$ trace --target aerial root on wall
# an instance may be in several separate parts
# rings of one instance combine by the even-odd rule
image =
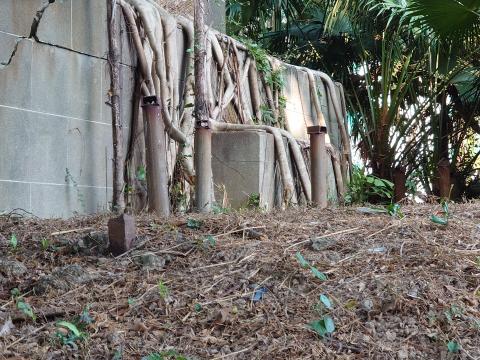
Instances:
[[[156,95],[160,102],[162,116],[168,136],[175,142],[167,149],[172,160],[168,169],[171,182],[173,182],[174,165],[179,163],[188,186],[194,184],[193,146],[194,124],[195,120],[193,112],[194,93],[193,60],[194,36],[192,21],[184,17],[173,17],[152,0],[119,0],[137,56],[142,81],[141,90],[143,96]],[[266,78],[267,74],[258,71],[255,59],[242,44],[209,28],[205,28],[207,59],[207,83],[209,115],[213,131],[230,131],[263,130],[273,135],[276,154],[278,160],[284,193],[284,203],[298,203],[294,182],[294,170],[290,166],[283,138],[287,139],[294,165],[297,171],[305,198],[309,203],[311,199],[311,189],[309,173],[300,146],[291,133],[281,128],[253,123],[253,119],[262,120],[262,108],[267,108],[273,115],[274,124],[278,124],[283,113],[280,105],[281,89],[275,88]],[[344,149],[349,149],[343,118],[339,118],[342,110],[335,92],[333,82],[323,73],[322,78],[326,83],[334,104]],[[320,107],[316,87],[315,79],[311,70],[300,68],[308,73],[311,94],[316,110],[316,122],[321,125],[325,123]],[[241,123],[237,124],[222,122],[225,110],[232,103]],[[349,153],[339,160],[333,147],[331,153],[335,169],[335,161],[339,162],[344,174],[346,166],[343,161],[349,158]],[[279,71],[280,67],[278,60],[269,57],[271,71]],[[178,43],[177,28],[182,28],[183,44]],[[247,51],[247,56],[241,62],[238,50]],[[178,58],[179,49],[186,49],[182,59]],[[247,91],[251,102],[249,107],[247,96],[242,91]],[[336,185],[343,184],[343,178],[339,178]],[[211,70],[216,70],[217,76],[212,76]],[[262,94],[260,85],[266,100],[262,102]],[[213,84],[212,79],[218,80]]]

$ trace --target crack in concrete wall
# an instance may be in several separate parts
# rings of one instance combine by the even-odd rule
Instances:
[[[8,59],[8,61],[4,62],[0,62],[0,69],[3,69],[10,65],[18,49],[19,43],[26,37],[19,37],[16,41],[13,49]]]
[[[3,69],[10,65],[12,61],[15,56],[20,42],[25,39],[32,39],[32,38],[36,41],[47,45],[56,46],[56,45],[45,43],[40,41],[37,36],[37,31],[43,16],[48,7],[57,0],[47,0],[36,12],[35,16],[33,19],[29,36],[18,36],[18,37],[7,61],[0,62],[0,69]],[[88,54],[83,54],[86,55]]]
[[[37,31],[44,13],[50,5],[56,1],[57,0],[49,0],[41,6],[39,10],[37,10],[36,14],[33,20],[30,33],[29,38],[33,38],[37,41],[39,41],[37,37]]]

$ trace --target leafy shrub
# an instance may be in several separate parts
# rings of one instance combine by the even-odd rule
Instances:
[[[365,169],[355,166],[354,165],[351,180],[348,186],[348,191],[345,197],[345,202],[349,204],[370,202],[383,203],[390,203],[393,197],[393,183],[389,181],[370,174],[365,174]]]

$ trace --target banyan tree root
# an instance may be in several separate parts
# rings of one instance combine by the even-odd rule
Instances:
[[[345,125],[342,109],[341,105],[336,92],[336,88],[333,82],[330,77],[326,74],[320,71],[317,71],[319,76],[326,85],[331,99],[333,104],[335,115],[342,140],[343,148],[343,152],[344,158],[342,164],[345,168],[347,165],[350,169],[352,166],[352,161],[349,143],[349,140]],[[346,174],[348,172],[343,168],[342,173]]]
[[[179,153],[183,171],[187,174],[186,178],[192,184],[194,179],[194,170],[192,158],[193,148],[194,118],[191,105],[194,101],[193,90],[193,61],[192,50],[194,45],[193,38],[193,25],[191,21],[182,17],[174,18],[152,0],[119,0],[126,22],[129,27],[138,58],[140,71],[144,82],[141,87],[143,95],[156,95],[161,102],[163,119],[167,132],[172,140],[180,144]],[[242,95],[242,84],[246,86],[255,118],[261,119],[262,96],[260,92],[258,74],[254,59],[248,55],[243,63],[239,62],[238,49],[245,51],[245,46],[210,29],[206,29],[207,50],[211,55],[211,70],[217,70],[219,81],[215,84],[217,100],[213,96],[214,91],[212,81],[208,83],[211,99],[209,115],[216,130],[264,130],[274,135],[276,152],[279,162],[286,201],[293,203],[297,202],[293,179],[293,172],[290,168],[287,153],[283,143],[283,136],[287,139],[306,199],[310,201],[311,197],[310,178],[299,145],[292,135],[285,130],[263,125],[255,125],[227,124],[219,122],[223,112],[234,99],[235,93],[240,94],[235,101],[237,112],[242,115],[245,121],[252,122],[248,105]],[[272,88],[265,80],[265,75],[262,75],[266,101],[274,116],[278,120],[280,90]],[[186,81],[180,82],[179,66],[177,37],[176,33],[178,26],[182,27],[186,52],[183,61],[183,74]],[[324,123],[323,115],[317,103],[317,118]],[[176,146],[169,146],[169,153],[176,153]],[[316,95],[316,86],[312,85],[310,91]],[[222,49],[220,42],[227,44],[226,50]],[[173,165],[168,170],[173,173]]]
[[[337,150],[336,150],[332,144],[326,144],[326,147],[327,151],[330,155],[333,166],[338,195],[342,200],[345,196],[345,190],[342,172],[341,169],[340,161]]]
[[[160,13],[160,7],[156,7],[155,4],[147,0],[121,0],[132,6],[138,13],[147,38],[149,46],[153,52],[154,56],[154,74],[158,77],[160,86],[156,90],[156,94],[161,102],[163,119],[167,132],[171,138],[180,143],[184,143],[188,141],[183,133],[172,122],[172,114],[175,109],[175,100],[174,95],[170,93],[174,86],[169,86],[168,79],[173,81],[174,74],[167,77],[167,61],[165,55],[165,51],[162,45],[165,38],[164,30],[162,26],[162,17]],[[171,34],[167,34],[167,38],[165,42],[167,48],[177,40],[172,38]],[[166,19],[172,17],[166,13],[162,15]],[[174,68],[169,65],[168,70]],[[171,53],[170,49],[167,53]]]
[[[306,70],[308,77],[309,83],[310,97],[313,101],[316,115],[316,124],[322,126],[326,126],[326,124],[325,119],[321,110],[320,102],[318,97],[316,83],[314,75],[312,70],[308,69],[306,69]]]

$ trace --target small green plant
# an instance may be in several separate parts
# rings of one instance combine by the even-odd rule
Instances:
[[[456,305],[451,305],[449,309],[448,310],[444,312],[444,314],[448,322],[448,323],[452,323],[454,319],[460,319],[462,316],[464,312],[464,310],[460,307]]]
[[[295,256],[297,260],[300,264],[302,268],[306,269],[309,268],[313,275],[317,278],[322,281],[326,281],[328,279],[326,274],[320,271],[315,267],[310,264],[303,256],[300,252],[297,252]]]
[[[328,296],[324,294],[320,294],[319,301],[314,308],[320,317],[320,319],[312,321],[307,325],[314,331],[323,338],[328,335],[333,333],[335,330],[335,324],[333,319],[330,315],[330,312],[333,308],[332,302]]]
[[[87,334],[79,330],[76,324],[66,321],[58,321],[56,324],[57,330],[55,335],[60,341],[62,345],[68,345],[72,346],[74,344],[78,341],[83,341],[87,338]]]
[[[229,214],[231,211],[231,209],[226,207],[223,207],[216,203],[213,203],[212,205],[212,209],[213,213],[217,215],[220,214]]]
[[[273,126],[276,124],[276,120],[272,109],[271,109],[266,105],[261,105],[260,107],[261,115],[261,123],[262,123],[269,126]]]
[[[40,243],[41,243],[41,247],[42,251],[47,251],[50,245],[50,243],[48,239],[47,238],[43,238]]]
[[[169,290],[167,286],[166,286],[162,280],[159,280],[157,284],[157,285],[158,292],[160,296],[164,301],[169,295]]]
[[[13,298],[14,299],[15,299],[21,296],[21,293],[19,289],[17,288],[13,288],[10,292]]]
[[[260,194],[256,193],[252,193],[248,196],[247,203],[247,208],[252,209],[256,209],[260,208]]]
[[[191,229],[197,230],[200,229],[201,225],[202,225],[202,221],[190,218],[188,219],[187,220],[187,227]]]
[[[12,250],[15,251],[17,249],[18,245],[18,240],[15,234],[12,234],[9,241],[9,244]]]
[[[123,354],[121,349],[116,349],[118,350],[115,350],[112,360],[122,360],[123,358]]]
[[[449,205],[448,200],[446,199],[442,199],[440,204],[442,208],[443,213],[444,217],[435,216],[437,215],[432,215],[430,219],[434,223],[441,225],[448,225],[448,221],[450,216]]]
[[[460,349],[460,346],[458,342],[452,340],[447,343],[447,348],[449,352],[454,353],[458,353]]]
[[[335,330],[335,325],[333,320],[330,316],[326,315],[321,319],[313,321],[308,324],[308,326],[323,338],[324,337],[334,332]]]
[[[283,74],[283,68],[280,68],[273,70],[269,73],[266,75],[265,79],[267,83],[271,86],[273,90],[278,90],[282,89],[285,85],[285,80]]]
[[[188,358],[182,355],[176,351],[174,350],[167,350],[169,351],[165,351],[152,353],[148,355],[141,358],[141,360],[188,360]]]
[[[73,319],[73,321],[69,321],[61,320],[56,323],[57,330],[54,336],[59,340],[62,345],[66,345],[70,346],[75,347],[77,342],[81,342],[87,339],[88,335],[87,328],[88,325],[94,322],[94,321],[90,314],[90,306],[86,306],[83,310],[81,314]]]
[[[212,248],[216,246],[216,242],[215,238],[211,235],[209,235],[205,237],[203,241],[203,246],[207,248],[211,247]]]
[[[28,303],[23,300],[19,299],[16,304],[17,309],[30,318],[34,321],[36,320],[36,316],[32,308]]]
[[[146,171],[144,166],[142,165],[141,165],[137,168],[136,175],[136,179],[140,181],[146,181]]]
[[[382,179],[370,174],[366,174],[364,169],[354,165],[351,180],[348,186],[348,190],[345,196],[345,202],[348,204],[371,202],[382,203],[391,203],[393,195],[393,183],[385,179]]]
[[[387,206],[387,211],[390,216],[394,217],[403,218],[404,216],[401,210],[401,206],[399,204],[395,203],[392,203]]]
[[[197,313],[202,311],[202,309],[203,309],[201,304],[197,303],[194,306],[194,311],[197,312]]]

